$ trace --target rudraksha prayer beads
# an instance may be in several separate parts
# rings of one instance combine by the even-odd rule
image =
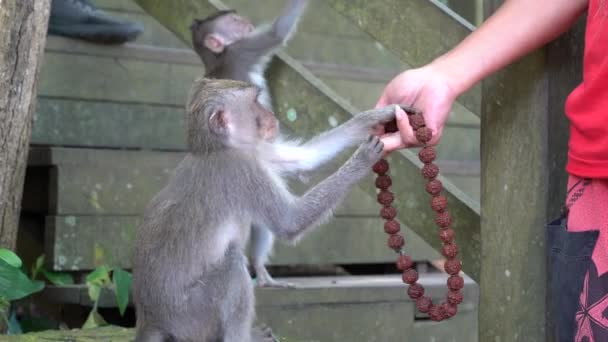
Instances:
[[[459,274],[461,270],[461,263],[457,258],[459,249],[455,241],[455,231],[451,228],[452,218],[448,211],[447,198],[441,194],[442,188],[441,182],[436,178],[439,173],[439,167],[433,163],[437,155],[434,147],[427,144],[432,139],[432,131],[426,127],[423,115],[410,108],[404,108],[408,116],[409,122],[414,130],[416,138],[423,147],[418,154],[420,159],[424,164],[420,174],[427,180],[425,189],[431,196],[430,206],[436,213],[435,222],[439,228],[439,237],[443,244],[442,253],[447,259],[444,265],[445,271],[450,275],[447,281],[448,292],[445,301],[440,304],[434,304],[430,298],[424,295],[425,291],[424,287],[418,283],[418,272],[413,268],[414,263],[404,250],[405,241],[400,232],[400,225],[395,219],[397,212],[396,208],[391,205],[396,197],[389,189],[392,184],[392,180],[388,174],[389,164],[386,159],[382,159],[373,166],[373,171],[378,175],[375,184],[379,191],[377,199],[382,206],[380,214],[386,221],[384,225],[384,231],[389,235],[388,246],[399,254],[396,264],[402,275],[403,282],[409,285],[407,292],[410,298],[416,301],[417,310],[428,315],[432,321],[441,321],[457,314],[457,305],[463,301],[463,296],[461,290],[464,286],[464,280]],[[398,131],[395,121],[384,126],[387,133]]]

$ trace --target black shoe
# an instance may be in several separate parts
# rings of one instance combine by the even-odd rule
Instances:
[[[120,44],[134,40],[137,36],[143,32],[143,26],[138,23],[121,21],[112,18],[96,8],[86,0],[52,0],[51,10],[48,33],[54,35],[58,35],[100,43],[109,44]]]

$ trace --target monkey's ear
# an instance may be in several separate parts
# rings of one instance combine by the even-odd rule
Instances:
[[[209,127],[212,132],[219,134],[224,134],[227,132],[229,124],[229,116],[227,112],[223,109],[217,109],[210,115],[209,120]]]
[[[204,41],[204,45],[210,50],[215,53],[219,53],[223,52],[225,45],[225,39],[220,35],[215,34],[211,33],[211,34],[206,35]]]

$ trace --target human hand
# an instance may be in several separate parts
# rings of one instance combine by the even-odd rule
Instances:
[[[425,119],[426,126],[432,130],[433,137],[429,143],[433,145],[439,142],[446,121],[453,103],[458,95],[450,85],[448,73],[443,73],[441,68],[432,64],[420,68],[408,70],[395,77],[385,88],[375,108],[383,107],[392,104],[399,104],[412,107],[422,112]],[[399,132],[382,134],[382,140],[385,152],[391,152],[398,149],[410,147],[419,146],[407,116],[399,107],[396,111],[396,119]]]

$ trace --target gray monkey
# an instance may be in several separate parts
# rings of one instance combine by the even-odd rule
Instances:
[[[272,111],[271,98],[264,73],[269,62],[277,50],[288,41],[295,31],[298,22],[305,10],[308,0],[290,0],[282,14],[276,18],[270,27],[262,27],[256,30],[248,19],[237,14],[233,11],[221,11],[201,20],[195,20],[191,26],[193,47],[205,65],[206,77],[210,78],[240,80],[254,84],[261,90],[259,100],[267,109]],[[257,280],[257,285],[263,287],[292,287],[291,283],[275,281],[266,269],[265,265],[274,245],[274,234],[265,226],[253,225],[251,239],[251,257]]]
[[[279,136],[277,118],[257,101],[261,91],[245,82],[202,78],[196,81],[191,91],[187,109],[187,137],[189,152],[176,168],[167,185],[151,200],[136,231],[133,261],[133,293],[137,317],[137,341],[196,341],[251,342],[254,316],[254,295],[244,250],[253,223],[270,228],[279,238],[295,241],[328,218],[350,189],[370,172],[372,165],[381,158],[383,146],[378,138],[370,134],[374,126],[394,119],[394,108],[386,107],[360,113],[341,125],[317,136],[306,143],[287,141]],[[348,147],[360,145],[350,158],[334,173],[298,197],[291,193],[285,183],[285,178],[302,170],[314,170]]]

